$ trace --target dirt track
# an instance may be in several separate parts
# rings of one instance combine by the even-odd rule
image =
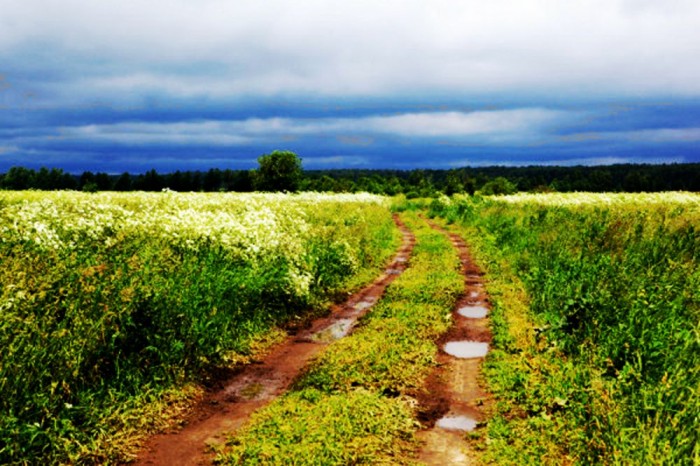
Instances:
[[[278,346],[261,361],[242,367],[237,373],[217,384],[219,388],[208,393],[188,416],[181,430],[159,434],[149,439],[135,461],[137,465],[194,465],[211,463],[213,456],[208,445],[222,444],[226,440],[225,435],[240,427],[254,411],[266,405],[286,391],[295,378],[310,359],[321,352],[327,344],[348,334],[358,318],[368,311],[384,292],[387,287],[406,267],[416,239],[395,215],[394,220],[402,232],[403,240],[398,252],[383,274],[371,284],[353,295],[345,303],[332,307],[330,316],[313,321],[310,328],[290,337]]]

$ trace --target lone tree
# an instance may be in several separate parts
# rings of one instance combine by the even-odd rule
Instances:
[[[289,151],[276,151],[258,157],[259,169],[253,172],[254,188],[259,191],[281,191],[296,192],[299,188],[302,177],[302,172],[301,159],[296,153]]]
[[[481,194],[486,195],[502,195],[513,194],[518,191],[517,186],[506,178],[501,176],[499,176],[489,181],[481,187]]]

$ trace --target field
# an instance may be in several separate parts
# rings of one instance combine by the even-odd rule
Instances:
[[[350,335],[331,344],[298,375],[290,390],[259,411],[218,452],[217,462],[228,464],[413,464],[420,449],[417,399],[437,361],[437,341],[450,326],[450,313],[465,289],[458,256],[447,235],[427,225],[426,216],[465,239],[486,276],[493,346],[483,365],[484,384],[491,394],[488,421],[463,438],[466,451],[482,462],[500,464],[692,464],[700,461],[698,430],[700,414],[700,268],[700,196],[687,193],[639,194],[548,194],[482,197],[461,195],[412,201],[370,195],[268,194],[231,194],[23,192],[0,192],[0,463],[114,463],[128,460],[140,438],[177,422],[209,383],[231,368],[248,363],[327,310],[329,305],[376,278],[398,248],[401,236],[391,216],[395,210],[417,240],[407,267]]]

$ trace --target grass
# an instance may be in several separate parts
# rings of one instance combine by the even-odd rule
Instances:
[[[410,445],[411,436],[414,428],[410,407],[399,399],[388,399],[378,394],[361,388],[341,393],[330,393],[309,388],[295,391],[253,417],[250,425],[245,431],[230,442],[225,456],[219,458],[219,462],[235,464],[274,464],[287,465],[311,464],[318,465],[341,464],[392,464]]]

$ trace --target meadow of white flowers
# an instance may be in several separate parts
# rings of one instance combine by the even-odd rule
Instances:
[[[50,192],[27,191],[23,192],[0,191],[0,242],[27,242],[42,250],[69,250],[93,246],[118,247],[119,240],[135,235],[143,235],[159,239],[196,253],[202,245],[217,245],[226,250],[232,259],[258,267],[268,258],[284,258],[295,267],[289,268],[290,282],[299,294],[307,294],[311,277],[303,262],[305,246],[313,236],[318,235],[338,221],[347,222],[348,206],[371,205],[387,207],[389,199],[371,194],[333,194],[303,193],[295,195],[270,193],[177,193],[170,191],[155,193],[83,193],[66,191]],[[352,266],[352,273],[359,264],[349,238],[336,237],[338,249],[345,252],[344,262]]]

